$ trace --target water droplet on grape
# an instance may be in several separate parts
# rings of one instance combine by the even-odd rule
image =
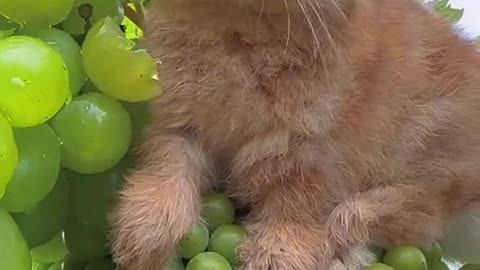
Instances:
[[[11,84],[20,88],[24,88],[26,85],[25,81],[23,80],[19,77],[13,77],[11,80]]]

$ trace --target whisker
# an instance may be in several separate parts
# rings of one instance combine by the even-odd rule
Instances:
[[[265,0],[262,0],[262,4],[258,15],[257,18],[257,22],[259,21],[264,11],[265,4]]]
[[[346,15],[345,13],[338,4],[336,0],[330,0],[330,2],[334,5],[337,10],[342,16],[345,20],[348,20]]]
[[[318,37],[313,24],[310,17],[307,12],[300,0],[296,0],[306,19],[312,33],[314,45],[314,58],[316,58],[319,52],[318,50],[319,50],[320,41]]]
[[[317,1],[315,1],[316,5],[318,8],[318,10],[316,9],[311,0],[307,0],[312,10],[316,16],[318,20],[319,23],[324,30],[326,35],[327,35],[328,45],[332,47],[333,48],[335,48],[335,46],[332,35],[331,35],[325,22],[322,18],[322,15],[321,15],[319,10],[323,10],[322,9]],[[325,51],[321,51],[321,55],[322,61],[323,71],[327,77],[329,73],[327,66],[327,61],[325,57]]]
[[[284,4],[287,12],[287,38],[285,44],[284,55],[287,52],[290,39],[291,29],[291,22],[290,11],[287,0],[284,0]],[[264,1],[266,0],[262,0]]]

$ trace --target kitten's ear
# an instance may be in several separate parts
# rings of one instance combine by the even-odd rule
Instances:
[[[446,233],[441,241],[444,257],[462,263],[480,263],[480,204],[478,204],[462,213],[454,217],[447,228]]]

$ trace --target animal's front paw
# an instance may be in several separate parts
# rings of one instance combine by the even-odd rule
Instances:
[[[175,250],[177,244],[185,234],[189,231],[196,220],[198,210],[193,208],[192,204],[178,198],[176,194],[168,192],[168,189],[162,194],[161,190],[157,190],[157,196],[148,196],[145,192],[149,187],[141,187],[136,183],[125,190],[117,208],[112,215],[112,251],[115,262],[119,265],[121,270],[163,270],[173,257]]]
[[[364,246],[358,246],[339,258],[334,260],[330,265],[329,270],[361,270],[375,262],[377,258],[376,257],[375,253],[371,251],[371,250]]]
[[[245,270],[312,270],[317,269],[320,250],[320,244],[313,233],[306,228],[301,228],[283,225],[278,225],[278,227],[274,226],[261,228],[255,232],[250,238],[243,242],[238,251],[242,265],[240,269]]]

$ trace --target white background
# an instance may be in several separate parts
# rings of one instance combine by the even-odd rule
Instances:
[[[480,36],[480,0],[450,0],[452,7],[457,8],[464,8],[464,14],[462,18],[457,24],[466,31],[465,32],[474,37]]]

